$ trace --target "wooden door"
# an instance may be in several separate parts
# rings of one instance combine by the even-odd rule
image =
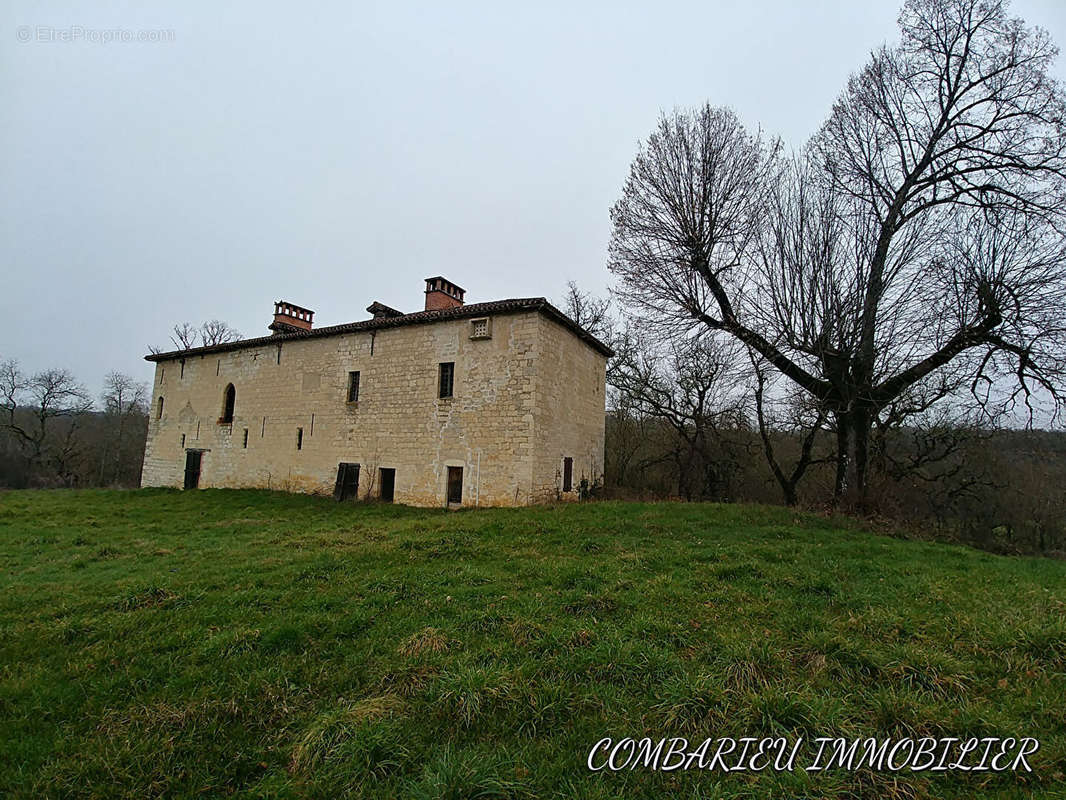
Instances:
[[[184,481],[184,489],[189,490],[198,488],[201,470],[202,458],[202,451],[196,450],[187,450]]]
[[[447,477],[447,502],[450,504],[462,504],[463,477],[463,467],[457,467],[449,466]]]
[[[338,466],[338,473],[335,486],[334,497],[339,501],[343,501],[350,498],[357,498],[358,494],[359,474],[360,465],[356,463],[340,463]]]

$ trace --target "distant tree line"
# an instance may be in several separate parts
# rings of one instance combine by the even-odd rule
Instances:
[[[0,361],[0,487],[16,488],[39,487],[138,486],[147,430],[150,396],[148,386],[122,373],[112,372],[105,377],[103,392],[95,400],[67,369],[54,368],[28,375],[15,360]]]
[[[95,399],[68,369],[54,368],[31,374],[24,371],[16,360],[0,360],[0,488],[71,487],[107,486],[134,487],[139,484],[148,424],[150,393],[148,385],[120,372],[106,374],[102,393]],[[210,320],[198,326],[186,323],[173,326],[171,340],[174,349],[182,350],[240,340],[241,334],[221,320]],[[151,352],[160,352],[162,348],[150,346]]]

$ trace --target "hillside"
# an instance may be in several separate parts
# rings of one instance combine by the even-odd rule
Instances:
[[[451,513],[386,506],[340,506],[326,499],[254,491],[146,492],[0,492],[0,794],[7,796],[484,797],[945,798],[1066,796],[1066,563],[1005,557],[957,547],[878,536],[841,521],[752,506],[607,504]],[[1042,740],[1031,773],[717,772],[587,771],[588,751],[605,736],[703,737],[720,736],[1032,736]]]

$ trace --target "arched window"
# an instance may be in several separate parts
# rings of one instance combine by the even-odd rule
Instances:
[[[235,396],[235,388],[232,383],[225,388],[223,410],[219,423],[232,423],[234,418]]]

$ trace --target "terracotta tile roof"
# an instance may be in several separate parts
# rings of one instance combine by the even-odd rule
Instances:
[[[517,298],[465,305],[453,308],[415,312],[392,317],[381,317],[355,322],[317,328],[307,331],[295,329],[266,336],[207,346],[146,355],[145,360],[155,362],[185,357],[260,347],[292,340],[323,337],[411,325],[428,324],[444,321],[490,315],[537,311],[564,326],[598,352],[609,357],[613,355],[613,351],[603,343],[586,331],[542,297],[538,298]]]

